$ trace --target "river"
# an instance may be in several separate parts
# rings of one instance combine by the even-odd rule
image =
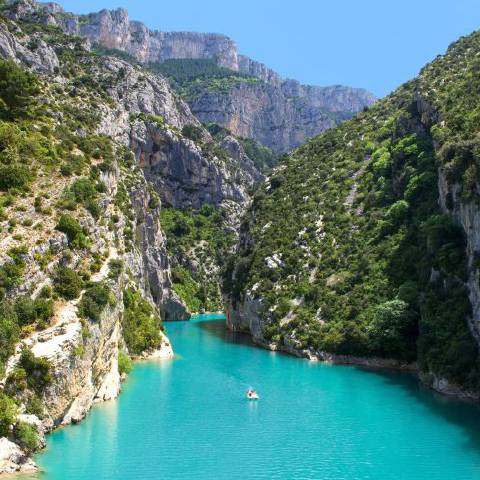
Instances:
[[[349,366],[331,366],[260,349],[252,345],[246,336],[228,332],[222,319],[207,317],[197,321],[168,323],[166,328],[177,355],[174,360],[137,363],[117,400],[95,406],[85,422],[61,429],[49,436],[47,450],[35,457],[45,473],[24,478],[48,480],[199,479],[231,480],[240,479],[395,480],[480,480],[480,408],[437,396],[406,374],[371,371]],[[261,397],[257,402],[247,401],[243,395],[249,386],[255,387]]]

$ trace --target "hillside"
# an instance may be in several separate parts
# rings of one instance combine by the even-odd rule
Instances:
[[[480,250],[479,167],[479,96],[478,79],[480,51],[480,33],[475,33],[453,44],[446,53],[424,68],[419,76],[353,119],[313,139],[287,157],[258,191],[242,228],[238,253],[231,263],[225,286],[229,294],[231,328],[250,331],[258,342],[274,349],[283,349],[299,355],[370,364],[394,364],[385,359],[392,359],[404,366],[417,362],[420,375],[425,382],[440,391],[478,398],[480,390],[479,352],[480,330],[480,299],[478,260]]]

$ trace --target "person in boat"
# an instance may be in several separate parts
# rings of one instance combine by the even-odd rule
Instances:
[[[247,393],[247,395],[250,399],[251,398],[257,395],[255,390],[253,389],[249,389]]]

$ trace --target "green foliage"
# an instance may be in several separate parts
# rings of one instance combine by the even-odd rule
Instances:
[[[27,116],[33,104],[35,95],[39,93],[39,84],[36,77],[19,66],[11,60],[0,60],[0,116],[5,119],[10,120],[18,119]]]
[[[18,410],[17,406],[13,399],[12,399],[2,392],[0,390],[0,437],[5,437],[9,435],[10,431],[9,427],[15,422],[16,415]]]
[[[3,365],[10,355],[14,354],[15,345],[19,338],[20,331],[15,310],[10,302],[2,301],[0,303],[0,373],[3,369]]]
[[[448,182],[461,183],[461,201],[472,201],[478,189],[477,170],[478,147],[471,135],[478,134],[480,124],[466,119],[480,104],[478,92],[464,82],[452,101],[452,90],[441,79],[444,72],[434,63],[422,73],[418,81],[409,83],[356,117],[312,140],[282,160],[282,166],[256,194],[242,230],[248,234],[235,258],[229,262],[224,286],[235,302],[240,301],[247,290],[262,298],[261,316],[264,320],[264,336],[279,345],[292,333],[303,347],[339,353],[392,357],[407,361],[418,360],[422,368],[473,388],[480,388],[478,348],[469,330],[468,319],[471,314],[467,292],[461,283],[467,279],[466,241],[464,231],[441,211],[438,202],[438,161],[443,162]],[[425,113],[419,112],[416,97],[418,89],[429,91],[429,101],[438,102],[444,124],[425,125]],[[465,67],[470,82],[478,83],[468,72],[480,47],[480,35],[474,34],[476,50],[461,49],[461,62],[471,56]],[[458,70],[452,67],[448,82],[459,82]],[[476,97],[467,103],[461,98],[464,88]],[[442,101],[430,85],[431,80],[441,92]],[[453,199],[451,192],[446,199],[451,210]]]
[[[14,308],[18,324],[21,326],[29,325],[38,321],[43,327],[49,319],[53,316],[53,301],[40,298],[33,300],[27,295],[16,297],[14,304]]]
[[[68,300],[72,300],[78,298],[82,290],[83,286],[83,281],[81,277],[73,270],[65,266],[58,266],[55,272],[54,279],[54,288],[56,293],[62,297]]]
[[[368,332],[372,348],[377,352],[382,352],[386,357],[397,356],[408,361],[416,358],[416,347],[415,343],[417,334],[416,329],[416,316],[407,303],[402,300],[396,299],[388,301],[376,306],[372,321],[369,326]]]
[[[126,374],[130,373],[133,367],[133,363],[129,355],[122,351],[119,351],[118,358],[118,368],[120,375]]]
[[[30,183],[33,177],[31,172],[26,166],[20,165],[0,165],[0,191],[6,191],[12,189],[25,189]]]
[[[195,142],[197,142],[201,141],[203,137],[203,133],[202,128],[196,125],[192,124],[186,124],[182,129],[182,135],[187,138]]]
[[[84,177],[76,180],[64,193],[62,201],[62,206],[71,210],[75,209],[76,205],[79,204],[83,205],[91,214],[93,218],[98,219],[100,215],[100,208],[97,200],[99,184],[95,185],[91,178]]]
[[[14,433],[16,442],[19,444],[22,449],[28,453],[31,453],[39,449],[41,445],[40,438],[36,426],[25,422],[18,422],[15,426]]]
[[[118,279],[123,272],[124,266],[124,262],[120,259],[111,259],[109,262],[109,278],[116,280]]]
[[[241,74],[237,72],[223,67],[219,67],[213,59],[168,59],[161,63],[153,63],[148,66],[154,72],[159,73],[168,78],[172,86],[180,95],[189,100],[199,97],[211,91],[219,93],[227,93],[233,88],[243,83],[260,83],[259,79],[255,77]]]
[[[24,348],[21,353],[19,365],[27,374],[27,386],[35,391],[35,392],[40,393],[52,382],[52,377],[50,372],[51,368],[50,362],[46,359],[42,357],[36,357],[29,348]]]
[[[115,298],[111,289],[100,281],[99,283],[94,283],[88,286],[81,299],[79,305],[79,312],[82,317],[95,321],[99,321],[101,314],[107,305],[115,305]]]
[[[231,250],[234,242],[233,235],[223,227],[225,213],[222,209],[206,204],[199,209],[184,211],[171,208],[162,208],[161,213],[161,224],[168,238],[167,247],[170,255],[178,259],[179,264],[173,269],[172,276],[174,290],[182,299],[191,311],[196,312],[202,309],[209,311],[221,310],[223,304],[219,287],[219,277],[215,272],[214,265],[223,265],[227,252]],[[190,269],[189,262],[194,258],[200,267],[195,272]]]
[[[62,214],[56,227],[56,229],[66,234],[70,245],[75,248],[85,248],[88,246],[88,242],[87,238],[83,229],[75,218],[68,214]]]
[[[193,81],[198,79],[221,78],[238,75],[235,71],[223,67],[219,67],[215,61],[211,59],[168,59],[160,63],[150,64],[150,68],[154,71],[161,74],[179,84],[183,84],[184,82]]]
[[[8,252],[11,259],[11,261],[6,261],[0,268],[0,298],[2,298],[4,293],[13,287],[17,286],[20,282],[25,269],[25,261],[23,256],[26,252],[26,249],[18,248],[13,248]]]
[[[123,299],[125,308],[122,321],[123,335],[130,354],[138,355],[143,352],[153,350],[161,345],[161,337],[160,333],[161,327],[161,321],[160,316],[151,304],[141,296],[140,292],[130,287],[123,292]]]
[[[279,160],[278,155],[269,148],[262,145],[255,141],[251,139],[241,137],[239,140],[244,149],[246,154],[253,162],[256,168],[261,172],[265,173],[269,172],[272,168],[276,166]]]

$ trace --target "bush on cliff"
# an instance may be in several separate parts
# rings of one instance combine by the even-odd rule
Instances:
[[[161,345],[161,339],[160,330],[162,329],[160,316],[151,304],[141,296],[140,292],[132,288],[127,288],[124,292],[124,306],[125,308],[122,321],[123,335],[130,354],[138,355],[143,352],[153,350]]]
[[[16,416],[18,409],[16,404],[13,399],[8,396],[4,393],[0,391],[0,437],[4,437],[10,434],[10,427],[15,421]]]
[[[0,115],[3,119],[12,120],[18,119],[28,115],[33,104],[35,96],[40,92],[39,85],[36,76],[25,70],[11,60],[0,60]]]
[[[30,424],[25,422],[19,422],[15,425],[14,432],[15,440],[26,453],[32,453],[39,449],[41,445],[40,438],[36,426]]]
[[[102,313],[106,306],[115,304],[115,298],[111,289],[100,281],[99,283],[94,283],[88,286],[79,303],[79,312],[82,317],[95,321],[99,321]]]
[[[54,279],[54,288],[56,293],[62,297],[68,300],[72,300],[77,298],[80,294],[83,287],[83,281],[79,275],[73,270],[67,267],[63,266],[59,266],[55,272]]]

